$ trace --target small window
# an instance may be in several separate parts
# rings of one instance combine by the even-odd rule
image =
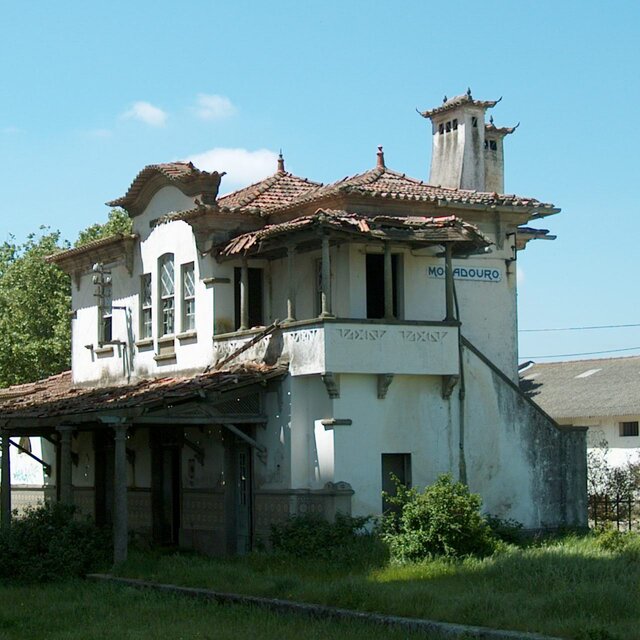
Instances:
[[[458,121],[457,119],[453,119],[453,125],[452,123],[453,129],[453,130],[457,130],[458,128]]]
[[[495,151],[497,150],[497,144],[496,140],[490,140],[489,142],[489,146],[490,150]]]
[[[195,288],[194,263],[189,263],[182,266],[182,331],[186,332],[195,330]]]
[[[439,134],[443,134],[444,132],[444,125],[445,124],[441,123],[439,125]]]
[[[397,511],[399,508],[387,499],[397,496],[397,486],[396,481],[409,489],[411,486],[411,453],[381,453],[382,487],[383,494],[382,507],[383,512],[390,511]]]
[[[472,119],[472,127],[477,128],[478,122],[478,121],[477,117],[473,116]]]
[[[108,343],[112,341],[112,286],[110,282],[104,282],[102,289],[102,303],[100,309],[101,320],[100,333],[100,343]]]
[[[173,254],[166,254],[160,258],[159,266],[160,278],[160,322],[161,336],[174,334],[175,330],[174,265],[174,258]]]
[[[451,127],[452,125],[451,121],[448,121],[446,124],[446,131],[447,133],[451,131]]]
[[[620,430],[619,432],[621,437],[633,437],[639,435],[639,425],[638,421],[632,421],[628,422],[621,422],[619,426]]]
[[[141,275],[140,309],[140,331],[142,339],[147,339],[152,337],[152,303],[151,280],[151,273]]]

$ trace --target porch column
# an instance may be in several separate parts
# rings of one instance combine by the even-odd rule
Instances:
[[[0,506],[1,516],[1,523],[2,529],[9,529],[11,521],[11,482],[10,459],[10,444],[8,431],[2,430],[2,461]]]
[[[295,266],[295,253],[296,249],[294,244],[289,244],[287,250],[287,265],[288,285],[287,308],[287,317],[284,322],[292,322],[296,320],[295,299],[295,286],[294,282]]]
[[[333,317],[331,310],[331,295],[330,276],[331,272],[330,263],[330,257],[329,236],[325,234],[322,237],[322,284],[321,301],[322,309],[320,317],[324,318],[329,317]]]
[[[60,466],[57,471],[57,480],[60,484],[59,495],[59,499],[62,504],[73,505],[72,472],[71,439],[73,427],[66,425],[56,427],[60,435]]]
[[[445,246],[445,280],[446,314],[445,321],[455,321],[454,306],[454,284],[452,262],[452,247],[450,243]]]
[[[384,313],[385,319],[389,320],[394,319],[393,308],[393,277],[392,264],[391,247],[389,242],[384,242]]]
[[[239,330],[247,330],[249,327],[249,287],[248,262],[246,258],[242,258],[241,270],[240,293],[240,312],[241,320]]]
[[[114,564],[118,564],[127,560],[128,540],[128,518],[127,495],[127,474],[126,441],[128,424],[120,424],[113,427],[114,431],[114,474],[113,497],[113,532],[114,554]]]

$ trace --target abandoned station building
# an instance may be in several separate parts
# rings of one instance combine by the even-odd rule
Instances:
[[[503,139],[514,131],[484,120],[496,102],[475,100],[469,91],[421,114],[430,123],[432,162],[429,183],[388,169],[381,147],[373,169],[326,186],[288,173],[281,156],[270,178],[219,198],[222,173],[201,171],[188,162],[151,165],[139,172],[124,196],[107,204],[123,208],[132,218],[134,231],[59,253],[49,259],[72,276],[72,371],[0,392],[4,460],[8,459],[9,437],[42,437],[52,494],[114,527],[116,561],[126,556],[127,530],[139,531],[158,543],[185,545],[212,553],[241,553],[269,536],[271,524],[294,514],[380,514],[391,472],[403,481],[422,488],[447,471],[482,496],[485,512],[518,520],[531,529],[586,524],[585,431],[579,428],[563,429],[518,390],[517,359],[516,258],[529,241],[548,234],[527,224],[560,211],[533,198],[503,195]],[[8,517],[9,483],[2,482],[3,516]]]

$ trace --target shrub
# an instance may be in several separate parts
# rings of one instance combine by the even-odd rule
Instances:
[[[523,532],[523,524],[513,519],[503,519],[497,516],[489,514],[485,515],[485,519],[495,538],[509,544],[518,544],[522,543],[524,537]]]
[[[80,576],[108,565],[110,560],[110,536],[87,519],[81,519],[75,516],[75,508],[61,504],[45,505],[28,508],[22,517],[13,519],[10,529],[0,532],[0,580],[43,581],[51,581],[72,576]]]
[[[272,525],[270,541],[274,552],[299,558],[314,558],[339,562],[349,565],[363,565],[376,563],[384,552],[378,538],[367,531],[366,526],[370,521],[370,517],[353,517],[338,513],[333,523],[319,516],[313,515],[302,515],[292,516],[282,524]]]
[[[417,561],[434,556],[457,557],[471,555],[488,555],[495,549],[495,540],[487,523],[480,513],[481,500],[478,495],[470,493],[466,484],[453,482],[451,476],[446,474],[440,476],[434,484],[428,487],[421,494],[416,488],[408,489],[397,482],[397,496],[387,497],[397,510],[384,515],[382,525],[382,536],[389,546],[391,557],[403,561]]]

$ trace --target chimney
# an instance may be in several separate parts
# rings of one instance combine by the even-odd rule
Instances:
[[[469,88],[466,93],[449,99],[445,96],[443,104],[433,109],[420,113],[423,117],[432,120],[432,157],[429,181],[430,185],[459,189],[504,192],[504,165],[502,149],[502,139],[516,128],[496,128],[493,124],[485,125],[485,111],[500,102],[474,100]]]

